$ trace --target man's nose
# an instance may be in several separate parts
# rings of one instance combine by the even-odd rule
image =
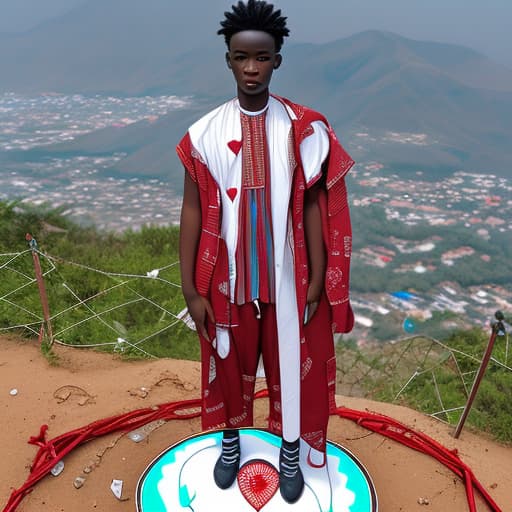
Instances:
[[[254,74],[258,72],[258,68],[255,61],[252,59],[247,59],[245,69],[244,67],[244,72],[248,74]]]

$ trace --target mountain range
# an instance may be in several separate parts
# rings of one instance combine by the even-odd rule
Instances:
[[[433,177],[459,169],[508,175],[512,163],[512,71],[471,49],[455,45],[411,40],[388,32],[368,31],[324,44],[286,42],[283,50],[284,64],[274,75],[272,90],[325,113],[356,160],[381,162],[386,168],[401,172],[423,170]],[[145,121],[123,128],[107,128],[78,138],[74,141],[26,153],[0,155],[1,160],[77,154],[102,154],[122,151],[128,154],[110,173],[178,178],[181,174],[173,147],[191,122],[209,109],[235,94],[234,83],[224,63],[224,42],[215,33],[223,2],[217,0],[196,4],[163,0],[149,0],[143,4],[137,0],[89,0],[64,15],[23,34],[2,35],[0,49],[0,90],[31,94],[47,91],[122,95],[173,94],[195,97],[193,107],[173,112],[151,124]]]

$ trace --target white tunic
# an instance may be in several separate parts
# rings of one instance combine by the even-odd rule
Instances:
[[[296,116],[290,108],[271,96],[267,105],[266,128],[270,162],[271,210],[274,248],[276,312],[279,350],[281,390],[281,403],[283,423],[283,437],[291,442],[300,436],[300,335],[297,305],[293,250],[293,234],[289,208],[293,174],[295,167],[291,137],[291,121]],[[242,152],[235,153],[227,144],[232,141],[241,141],[240,105],[236,98],[210,112],[190,127],[189,133],[192,144],[209,170],[220,191],[222,211],[221,236],[226,244],[229,262],[230,299],[233,303],[237,273],[235,257],[239,225],[239,212],[242,171]],[[300,152],[306,181],[309,185],[317,178],[329,150],[329,141],[325,124],[316,120],[312,125],[314,132],[301,143]],[[225,328],[217,327],[217,349],[221,357],[226,357],[229,352],[229,334]],[[226,192],[233,189],[237,191],[233,199]],[[249,115],[262,113],[243,111]]]

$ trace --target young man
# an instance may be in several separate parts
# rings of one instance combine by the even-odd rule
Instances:
[[[252,426],[254,385],[259,356],[262,355],[269,393],[269,430],[283,436],[279,462],[280,492],[289,504],[299,500],[304,483],[299,463],[300,439],[307,452],[307,463],[318,468],[325,464],[326,430],[330,408],[334,407],[335,371],[333,332],[348,332],[354,323],[348,296],[351,231],[344,177],[353,163],[323,116],[307,108],[268,93],[272,74],[281,64],[280,48],[288,32],[285,16],[264,1],[239,2],[226,16],[218,33],[224,35],[227,46],[226,61],[237,85],[237,97],[212,111],[192,125],[176,149],[186,170],[181,221],[180,252],[183,294],[200,337],[202,356],[203,429],[223,428],[222,452],[213,471],[218,487],[227,488],[234,484],[240,464],[240,445],[237,427]]]

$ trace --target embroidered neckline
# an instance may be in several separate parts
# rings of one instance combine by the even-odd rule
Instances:
[[[267,109],[268,111],[269,103],[267,103],[265,107],[262,109],[258,111],[249,111],[241,107],[240,103],[238,101],[238,107],[240,111],[244,114],[248,116],[257,116],[263,114]]]

